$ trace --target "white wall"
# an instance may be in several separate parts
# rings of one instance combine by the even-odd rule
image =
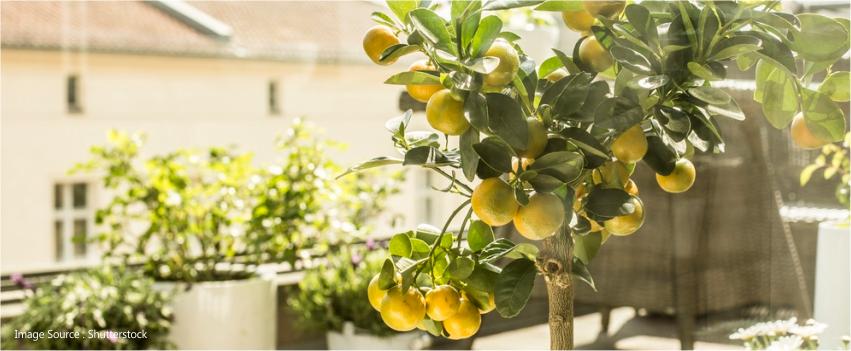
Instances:
[[[104,143],[108,128],[148,133],[147,155],[183,147],[237,144],[243,150],[255,152],[258,163],[274,159],[274,137],[286,130],[293,118],[303,116],[325,128],[328,137],[349,145],[348,150],[333,157],[341,164],[351,164],[379,155],[396,156],[383,125],[386,119],[398,115],[399,87],[383,85],[383,79],[407,67],[404,63],[396,66],[305,64],[235,60],[101,54],[84,54],[4,49],[2,57],[2,142],[2,194],[0,198],[0,236],[3,274],[53,266],[52,187],[57,180],[67,179],[66,172],[73,164],[87,158],[89,146]],[[65,103],[65,76],[70,73],[80,74],[83,114],[68,115]],[[411,172],[404,196],[395,199],[392,209],[413,215],[418,209],[414,200],[415,174]],[[270,116],[267,111],[267,84],[270,79],[278,79],[282,116]],[[409,225],[414,225],[418,218],[408,215]],[[424,118],[417,117],[419,126],[425,126]],[[102,195],[97,201],[106,202]]]

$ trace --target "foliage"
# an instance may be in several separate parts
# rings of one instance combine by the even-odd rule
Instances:
[[[805,325],[799,325],[796,318],[792,318],[788,320],[780,320],[769,322],[764,322],[755,324],[747,328],[740,328],[728,338],[732,340],[740,340],[748,350],[814,350],[818,349],[819,343],[819,335],[823,332],[827,325],[815,321],[811,319],[806,321]]]
[[[371,246],[342,246],[338,253],[332,253],[326,256],[327,261],[308,270],[298,286],[298,291],[288,299],[288,303],[299,318],[298,326],[310,330],[324,331],[329,330],[342,331],[344,322],[352,322],[357,330],[365,331],[373,335],[382,336],[391,334],[392,330],[385,325],[376,311],[372,309],[367,299],[367,288],[370,281],[380,270],[387,253],[385,250],[374,250]]]
[[[463,105],[463,123],[457,122],[457,107],[444,101],[445,93],[435,94],[427,109],[445,113],[427,115],[434,129],[464,132],[455,140],[433,131],[409,131],[411,110],[385,124],[401,157],[379,157],[352,167],[349,172],[389,165],[417,166],[433,170],[450,182],[443,190],[463,198],[441,229],[425,226],[392,237],[389,257],[380,276],[380,288],[395,287],[394,273],[401,273],[403,292],[426,273],[432,286],[449,283],[482,308],[489,294],[495,294],[496,309],[504,318],[516,315],[528,300],[536,269],[544,270],[549,280],[559,278],[534,263],[548,262],[533,245],[515,243],[493,235],[492,225],[471,217],[477,211],[472,181],[495,177],[507,178],[518,206],[526,206],[534,193],[552,193],[562,199],[565,219],[561,228],[549,234],[551,240],[572,242],[572,274],[594,287],[587,267],[610,235],[606,223],[626,217],[632,227],[642,224],[644,213],[637,190],[628,188],[635,165],[609,148],[625,131],[638,125],[643,136],[620,150],[644,149],[643,162],[657,173],[657,180],[676,185],[675,192],[685,191],[694,181],[693,165],[684,158],[695,151],[721,153],[726,147],[718,125],[720,119],[742,120],[746,117],[733,97],[712,83],[726,79],[728,69],[746,70],[755,66],[756,89],[753,96],[774,128],[786,128],[795,116],[802,113],[807,131],[819,142],[839,141],[846,131],[845,116],[837,103],[848,102],[848,72],[835,71],[834,64],[849,48],[849,21],[812,14],[795,15],[781,12],[777,1],[643,1],[639,3],[548,0],[452,1],[448,19],[437,14],[429,1],[402,0],[386,2],[394,17],[381,12],[372,13],[376,22],[400,36],[400,43],[385,47],[377,63],[390,65],[401,56],[417,53],[426,56],[435,70],[400,72],[384,83],[406,85],[439,84]],[[533,7],[540,11],[585,11],[596,18],[590,32],[569,51],[553,50],[554,55],[537,63],[515,44],[519,37],[508,31],[494,11]],[[530,118],[544,124],[546,143],[540,154],[528,155],[542,137],[535,134]],[[447,230],[455,217],[464,219],[454,238]],[[440,323],[427,320],[431,333],[446,335]],[[811,83],[816,75],[828,77],[816,88]],[[434,122],[451,122],[451,128],[437,128]],[[512,78],[504,85],[494,84],[506,75]],[[512,48],[490,51],[508,41]]]
[[[94,238],[104,245],[106,257],[142,263],[146,274],[158,280],[199,281],[238,279],[249,276],[257,265],[270,262],[294,262],[301,247],[326,247],[330,231],[344,237],[364,229],[353,225],[375,205],[373,198],[364,196],[363,191],[388,191],[387,188],[370,189],[372,183],[359,178],[360,184],[334,182],[329,176],[340,170],[327,156],[328,151],[336,146],[319,138],[308,124],[297,121],[277,145],[285,160],[279,164],[266,167],[254,166],[251,153],[239,153],[230,148],[215,147],[204,150],[182,149],[141,160],[139,153],[145,137],[112,131],[109,135],[110,144],[91,148],[92,159],[75,167],[74,171],[102,171],[104,185],[111,193],[111,201],[95,215],[102,231]]]
[[[9,349],[159,349],[173,347],[166,340],[171,323],[171,314],[166,293],[155,290],[153,281],[139,273],[123,266],[104,266],[86,271],[59,276],[49,284],[41,285],[24,300],[25,311],[8,323],[4,323],[3,334],[3,349]],[[79,333],[79,338],[41,336],[37,341],[32,338],[15,338],[15,330],[20,332],[75,331]],[[145,332],[145,338],[123,332]],[[98,337],[91,337],[91,333],[99,332]],[[110,331],[118,334],[103,334]]]
[[[823,178],[827,180],[835,178],[838,178],[835,194],[837,201],[843,206],[849,208],[849,196],[851,196],[851,167],[849,160],[849,145],[851,145],[851,132],[848,132],[842,144],[837,143],[829,144],[822,147],[820,155],[816,158],[814,162],[803,169],[800,175],[800,182],[802,186],[807,184],[816,171],[822,170]]]

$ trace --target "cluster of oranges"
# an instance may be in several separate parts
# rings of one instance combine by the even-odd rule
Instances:
[[[471,337],[480,329],[482,319],[481,315],[492,311],[495,307],[493,295],[489,296],[488,305],[479,307],[470,299],[451,285],[440,285],[428,290],[425,296],[416,287],[410,287],[404,292],[401,283],[401,276],[397,276],[396,285],[386,290],[380,288],[378,274],[371,281],[368,287],[368,296],[370,304],[379,312],[385,324],[397,331],[409,331],[416,328],[427,330],[426,321],[440,322],[449,339],[462,339]]]
[[[593,35],[590,35],[592,25],[595,23],[597,16],[603,16],[607,18],[617,18],[625,8],[626,1],[584,1],[581,9],[563,12],[562,17],[567,27],[584,35],[585,37],[579,48],[579,60],[587,65],[597,72],[602,72],[611,67],[614,61],[612,57]]]

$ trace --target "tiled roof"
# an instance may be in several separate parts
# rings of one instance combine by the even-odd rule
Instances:
[[[61,1],[39,2],[13,2],[3,1],[0,10],[0,22],[3,47],[46,49],[60,49],[149,54],[240,57],[284,60],[303,59],[334,60],[364,60],[360,45],[362,33],[372,25],[368,14],[380,8],[376,4],[366,1],[295,1],[261,2],[248,1],[234,2],[188,2],[193,6],[232,28],[233,34],[228,40],[202,33],[180,19],[150,3],[113,1],[101,2],[67,2]]]

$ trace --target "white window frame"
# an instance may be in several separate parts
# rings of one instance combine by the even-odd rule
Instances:
[[[53,182],[51,190],[51,199],[50,203],[53,213],[50,236],[54,246],[52,251],[55,261],[61,263],[91,262],[97,258],[93,245],[85,243],[85,253],[80,256],[74,254],[74,226],[76,220],[85,220],[87,240],[94,234],[97,191],[95,182],[88,178],[64,178]],[[84,208],[73,208],[73,185],[82,183],[86,185],[86,203]],[[57,255],[56,226],[57,221],[63,222],[61,235],[62,245],[62,251]],[[62,206],[57,209],[55,205],[55,186],[61,186]]]

